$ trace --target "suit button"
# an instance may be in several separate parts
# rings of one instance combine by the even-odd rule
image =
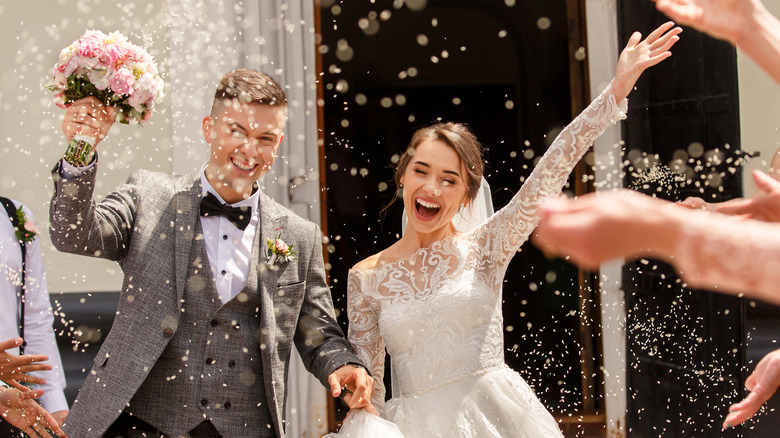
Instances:
[[[166,327],[163,329],[163,333],[165,337],[171,337],[173,334],[173,329],[170,327]]]
[[[224,404],[224,408],[229,409],[232,405],[230,401],[226,401]]]
[[[230,360],[228,364],[229,368],[234,368],[236,364],[237,363],[233,360]]]
[[[211,365],[216,361],[212,358],[207,358],[206,360],[206,364]]]
[[[201,405],[204,406],[208,405],[208,400],[204,398],[200,402]]]

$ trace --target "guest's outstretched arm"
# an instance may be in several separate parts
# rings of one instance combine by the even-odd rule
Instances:
[[[586,268],[595,269],[603,262],[622,257],[636,258],[641,257],[658,258],[673,263],[689,286],[708,289],[731,294],[742,294],[780,305],[780,293],[776,290],[780,279],[780,224],[691,210],[628,190],[615,192],[589,194],[574,200],[553,199],[543,205],[541,221],[537,229],[536,242],[541,249],[551,254],[571,257],[572,261]]]

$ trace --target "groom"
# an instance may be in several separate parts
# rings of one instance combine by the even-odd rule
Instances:
[[[98,158],[91,152],[86,167],[74,167],[64,158],[53,169],[55,188],[50,211],[52,241],[60,251],[117,260],[125,274],[115,320],[63,428],[70,437],[129,436],[284,437],[287,372],[293,342],[307,367],[337,397],[343,392],[350,407],[367,406],[374,385],[338,327],[325,277],[319,228],[275,203],[258,188],[256,181],[270,170],[282,139],[288,104],[284,92],[272,78],[255,70],[239,69],[225,75],[218,86],[211,112],[202,122],[202,132],[211,149],[209,163],[199,172],[180,177],[145,171],[134,172],[125,184],[97,204],[93,196]],[[61,127],[69,141],[76,133],[104,139],[114,121],[114,109],[88,97],[68,107]],[[288,244],[296,253],[293,258],[269,257],[266,240],[279,238],[278,251]]]

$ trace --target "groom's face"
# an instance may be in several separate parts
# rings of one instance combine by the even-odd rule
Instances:
[[[223,199],[231,204],[251,196],[253,184],[270,170],[283,137],[283,130],[286,118],[286,111],[281,107],[255,103],[240,103],[236,101],[226,100],[213,114],[203,119],[203,133],[211,148],[211,155],[206,171],[207,178]]]

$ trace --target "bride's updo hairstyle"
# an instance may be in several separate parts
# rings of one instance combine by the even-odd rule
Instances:
[[[448,122],[444,123],[438,123],[420,129],[415,132],[408,147],[398,162],[394,176],[396,187],[401,188],[401,179],[407,168],[418,146],[424,142],[439,140],[451,147],[456,153],[466,172],[462,177],[466,184],[468,200],[473,200],[478,193],[484,169],[483,154],[483,147],[474,134],[465,124],[459,123]],[[390,204],[394,203],[398,198],[399,191],[397,190]]]

